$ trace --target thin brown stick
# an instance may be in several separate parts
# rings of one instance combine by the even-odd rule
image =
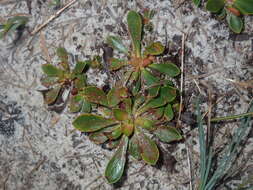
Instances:
[[[183,94],[182,96],[183,91],[184,77],[184,60],[185,46],[185,42],[186,36],[184,32],[182,35],[181,55],[181,76],[180,81],[181,79],[180,84],[180,99],[179,112],[177,120],[177,127],[179,127],[179,124],[181,116],[183,101]]]
[[[43,159],[38,162],[34,168],[33,168],[28,176],[29,179],[33,174],[34,172],[38,170],[41,165],[43,165],[46,160],[46,157],[43,158]]]
[[[52,21],[56,18],[65,10],[77,1],[78,0],[73,0],[68,3],[62,8],[53,15],[49,17],[49,19],[41,25],[35,28],[31,33],[31,35],[35,35],[36,34],[41,30]]]

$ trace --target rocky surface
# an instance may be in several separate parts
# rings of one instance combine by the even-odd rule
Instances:
[[[190,1],[180,0],[140,0],[132,1],[116,0],[100,1],[80,0],[74,4],[40,32],[32,36],[26,30],[21,40],[14,44],[15,35],[0,41],[0,171],[0,187],[7,190],[16,189],[63,189],[67,190],[96,189],[146,189],[159,190],[190,189],[191,183],[196,184],[198,179],[198,161],[199,157],[197,131],[194,127],[193,108],[194,98],[201,92],[204,102],[208,103],[208,92],[212,93],[214,101],[220,100],[213,109],[213,116],[222,116],[246,112],[253,94],[252,86],[246,86],[239,82],[251,81],[253,77],[253,17],[245,17],[246,24],[243,34],[237,35],[232,34],[225,23],[217,21],[214,17],[202,9],[194,7]],[[56,64],[57,60],[55,54],[56,47],[63,46],[72,54],[73,59],[86,59],[98,54],[102,55],[102,46],[105,39],[109,34],[117,34],[129,41],[125,25],[127,11],[131,9],[143,11],[145,7],[157,11],[153,20],[155,31],[151,37],[159,40],[169,47],[168,57],[173,57],[180,66],[181,44],[183,33],[187,36],[185,42],[184,81],[184,103],[185,111],[182,116],[182,131],[185,135],[187,141],[176,144],[168,145],[160,143],[162,157],[158,165],[154,167],[129,159],[127,166],[126,174],[120,184],[114,186],[108,185],[103,177],[105,166],[113,152],[103,149],[99,146],[92,144],[86,137],[73,129],[71,122],[74,116],[66,110],[60,114],[47,110],[40,92],[41,65],[49,61]],[[55,14],[57,10],[49,6],[49,0],[26,1],[2,0],[0,4],[0,21],[11,15],[18,14],[29,14],[29,2],[31,2],[31,13],[28,25],[30,31],[48,19],[49,15]],[[222,184],[221,189],[233,189],[236,185],[249,176],[253,177],[252,166],[252,134],[241,155],[241,159],[246,162],[247,167],[241,175],[231,182]],[[239,124],[228,122],[223,124],[217,136],[216,145],[219,148],[224,146],[224,139],[229,139],[233,130]],[[95,70],[89,73],[90,82],[103,86],[106,80],[106,74]],[[189,155],[192,162],[193,179],[190,183],[189,165],[188,161]],[[45,43],[50,56],[46,57],[43,48],[43,38],[45,38]],[[203,110],[207,110],[207,104],[203,104]]]

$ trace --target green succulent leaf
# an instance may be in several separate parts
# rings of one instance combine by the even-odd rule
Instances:
[[[105,148],[110,149],[114,149],[118,147],[120,143],[120,139],[116,139],[118,140],[113,140],[108,142],[105,146]]]
[[[122,131],[120,123],[119,125],[115,126],[115,128],[112,132],[110,136],[111,137],[109,138],[114,140],[119,138],[122,134]]]
[[[131,78],[134,78],[133,83],[134,84],[132,90],[132,94],[135,96],[138,94],[141,88],[141,76],[140,72],[133,72]]]
[[[103,90],[102,90],[98,88],[93,86],[90,86],[83,89],[82,94],[88,102],[94,103],[107,106],[108,104],[107,97]]]
[[[134,131],[134,125],[132,121],[130,120],[125,120],[127,121],[123,121],[121,128],[122,126],[122,131],[127,137],[128,135],[128,137],[132,135]]]
[[[164,114],[165,118],[169,121],[173,119],[174,117],[174,113],[172,107],[172,106],[173,105],[169,104],[165,107]]]
[[[129,154],[135,158],[136,160],[140,160],[141,158],[141,154],[138,141],[136,134],[134,134],[131,138],[129,142],[129,146],[128,150]]]
[[[68,62],[68,53],[65,48],[61,47],[58,47],[56,53],[60,60],[64,62]]]
[[[80,75],[76,75],[76,78],[74,82],[74,87],[78,89],[79,90],[83,89],[86,85],[86,76],[82,74],[78,74]]]
[[[160,107],[155,109],[154,110],[153,108],[152,113],[156,118],[158,121],[162,116],[163,118],[165,107]]]
[[[121,109],[113,109],[113,114],[115,119],[119,121],[123,121],[128,119],[128,113],[125,111]]]
[[[149,86],[156,84],[159,80],[159,79],[152,75],[147,69],[143,69],[141,72],[141,76],[142,76],[146,84]]]
[[[71,96],[70,99],[69,110],[71,113],[75,113],[80,111],[82,107],[83,99],[81,95],[77,95],[75,96]]]
[[[166,104],[167,102],[163,97],[159,96],[159,97],[152,99],[147,103],[141,107],[139,108],[137,112],[140,114],[141,113],[143,113],[150,109],[155,108],[161,107],[162,106]]]
[[[75,66],[74,71],[73,69],[73,74],[81,74],[85,68],[88,63],[88,61],[78,61]]]
[[[161,87],[160,91],[160,95],[162,99],[163,99],[167,102],[172,102],[174,99],[175,101],[175,99],[177,95],[177,89],[173,87],[169,86],[163,86],[165,87]]]
[[[159,156],[159,151],[157,147],[156,143],[147,136],[141,132],[139,131],[138,130],[137,134],[139,146],[141,154],[142,159],[148,164],[153,165],[155,165],[158,160]]]
[[[59,78],[57,77],[51,77],[45,76],[47,77],[43,77],[41,80],[41,84],[46,87],[49,87],[57,83]]]
[[[81,112],[84,113],[90,113],[92,109],[92,107],[91,103],[90,103],[85,100],[84,100],[82,105]]]
[[[63,71],[54,66],[50,64],[43,64],[42,67],[43,72],[49,77],[61,77],[63,73]]]
[[[241,32],[243,28],[243,22],[242,18],[237,16],[233,14],[229,14],[231,15],[228,15],[227,20],[228,18],[228,24],[230,29],[234,32],[238,34],[241,33]]]
[[[252,14],[253,14],[253,1],[251,0],[235,0],[233,3],[234,6],[238,9],[239,9],[239,11],[245,15]]]
[[[117,88],[113,87],[108,93],[107,95],[108,105],[108,106],[112,107],[116,107],[114,106],[119,105],[117,104],[128,96],[128,92],[127,88],[123,87],[121,88]]]
[[[96,144],[100,144],[105,143],[108,139],[106,135],[101,131],[99,131],[97,132],[92,133],[89,135],[89,139],[92,141]]]
[[[82,132],[92,132],[97,131],[108,126],[116,124],[117,122],[114,121],[114,120],[101,117],[101,116],[90,114],[83,114],[79,116],[73,121],[73,125],[74,127]]]
[[[126,161],[126,154],[128,145],[128,141],[129,141],[127,136],[123,136],[121,140],[117,150],[112,158],[107,165],[105,172],[105,177],[110,184],[117,183],[115,182],[119,181],[123,174]]]
[[[181,140],[182,138],[181,134],[180,133],[176,128],[172,127],[164,126],[160,126],[162,127],[158,127],[153,133],[162,141],[168,143],[175,141]]]
[[[157,96],[158,96],[160,90],[160,86],[155,86],[148,89],[148,98],[153,98]]]
[[[125,60],[118,59],[116,58],[112,58],[110,61],[110,69],[111,71],[115,71],[120,69],[124,66],[128,64],[127,63]]]
[[[45,95],[45,103],[49,105],[54,103],[59,95],[62,87],[60,86],[58,86],[54,88],[49,90]]]
[[[107,37],[107,42],[112,48],[116,49],[121,52],[127,54],[128,54],[128,50],[125,45],[124,45],[122,41],[119,37],[115,36],[111,36]]]
[[[198,8],[201,2],[201,0],[193,0],[193,2]]]
[[[211,12],[213,13],[217,13],[223,9],[225,5],[225,1],[223,0],[208,0],[206,5],[206,9]]]
[[[148,119],[144,117],[140,117],[136,118],[135,122],[136,126],[138,126],[148,130],[150,130],[154,129],[154,127],[155,121]]]
[[[129,11],[127,17],[128,29],[131,36],[133,49],[135,53],[135,56],[140,57],[141,53],[141,47],[142,29],[142,19],[139,13],[138,13],[134,11]]]
[[[159,55],[163,53],[165,49],[165,47],[160,43],[162,42],[154,42],[152,43],[145,48],[144,54],[147,55]]]
[[[174,77],[180,74],[180,70],[175,64],[171,63],[162,63],[160,64],[152,64],[148,66],[148,67],[156,70],[171,77]]]

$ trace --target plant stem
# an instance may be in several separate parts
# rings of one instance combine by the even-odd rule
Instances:
[[[235,119],[248,116],[253,116],[253,112],[247,112],[249,113],[245,113],[236,115],[221,117],[219,117],[211,119],[211,122],[215,122],[225,120]]]

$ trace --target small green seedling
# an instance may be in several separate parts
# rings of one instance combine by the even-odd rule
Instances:
[[[253,14],[253,0],[208,0],[206,5],[206,9],[212,13],[218,14],[220,18],[225,18],[225,16],[229,26],[229,27],[233,32],[237,33],[241,33],[243,29],[244,24],[242,15],[248,15]],[[199,6],[201,2],[201,0],[194,0],[192,1],[196,4],[195,5]]]
[[[111,58],[110,70],[115,71],[127,66],[129,68],[126,74],[126,78],[125,82],[129,84],[131,87],[133,95],[137,94],[145,84],[146,85],[151,88],[149,90],[150,96],[154,96],[158,94],[160,87],[154,85],[160,82],[160,76],[156,76],[154,72],[166,75],[170,77],[174,77],[180,74],[180,69],[174,64],[169,62],[163,63],[158,63],[156,56],[163,54],[165,47],[159,42],[150,42],[146,47],[142,48],[143,38],[143,23],[146,17],[148,17],[153,14],[149,12],[143,17],[138,13],[134,11],[129,11],[127,17],[127,21],[129,33],[131,37],[132,46],[131,51],[125,46],[120,38],[116,36],[109,36],[107,39],[107,43],[115,49],[122,53],[126,55],[128,59],[124,60],[116,58]]]
[[[97,144],[102,144],[106,143],[108,149],[118,148],[108,164],[105,171],[105,176],[109,183],[116,183],[122,177],[126,161],[127,154],[138,160],[142,160],[148,164],[153,165],[157,163],[159,156],[159,151],[155,142],[146,133],[154,134],[160,140],[167,143],[180,140],[182,137],[177,129],[167,124],[167,121],[173,120],[174,114],[175,101],[177,94],[177,90],[168,84],[161,87],[160,94],[153,98],[143,96],[143,94],[138,94],[134,96],[129,93],[127,88],[123,87],[113,88],[106,94],[100,89],[96,87],[86,87],[82,92],[83,97],[88,101],[98,105],[98,108],[100,115],[94,114],[83,114],[79,116],[74,120],[73,125],[75,128],[83,132],[88,132],[90,140]]]
[[[28,17],[22,16],[17,16],[10,18],[5,22],[0,24],[0,39],[4,38],[6,35],[12,33],[16,31],[23,31],[24,28],[28,21]]]
[[[85,112],[90,112],[91,107],[90,103],[86,102],[80,95],[80,92],[87,86],[86,82],[87,78],[84,72],[90,61],[83,61],[85,62],[78,61],[73,69],[71,69],[69,64],[67,51],[63,48],[57,48],[57,54],[60,60],[59,66],[55,66],[51,64],[46,64],[42,65],[42,69],[45,75],[41,80],[42,85],[48,88],[44,95],[44,100],[47,105],[53,105],[57,102],[58,98],[62,96],[65,90],[69,90],[71,95],[70,96],[70,104],[69,108],[71,112],[77,112],[81,110]]]

